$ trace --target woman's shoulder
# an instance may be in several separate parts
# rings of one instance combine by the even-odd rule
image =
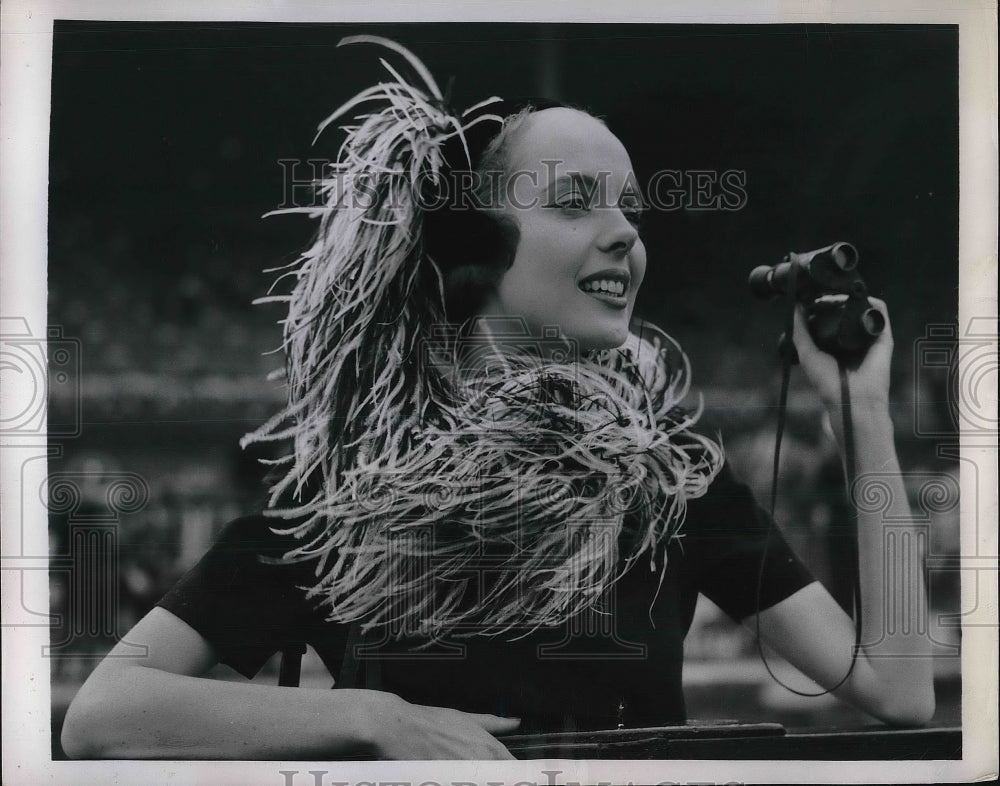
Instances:
[[[293,539],[275,530],[284,524],[284,520],[259,512],[231,520],[222,527],[214,544],[201,559],[187,570],[157,604],[179,618],[210,642],[220,660],[251,679],[271,655],[289,643],[306,641],[311,632],[321,628],[323,621],[314,604],[308,600],[304,586],[311,583],[310,567],[301,563],[288,563],[281,560]]]
[[[275,518],[261,512],[233,519],[223,526],[215,542],[197,562],[188,568],[159,604],[176,613],[174,607],[205,606],[207,597],[227,600],[219,606],[245,605],[252,597],[258,604],[280,598],[282,602],[304,595],[299,588],[309,580],[308,566],[282,559],[295,541],[292,537],[275,530]]]
[[[297,541],[289,531],[294,527],[296,523],[262,511],[258,511],[230,520],[221,527],[211,547],[203,558],[203,562],[251,563],[279,565],[285,555],[295,547]]]
[[[760,517],[763,512],[749,486],[739,478],[726,461],[711,482],[703,495],[688,501],[685,526],[700,532],[710,532],[721,528],[730,531],[741,529],[752,523],[755,529],[761,525]]]

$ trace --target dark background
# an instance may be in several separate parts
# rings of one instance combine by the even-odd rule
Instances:
[[[272,281],[262,270],[292,261],[311,239],[312,223],[303,216],[259,218],[285,200],[281,159],[334,158],[342,138],[332,129],[310,146],[317,124],[345,100],[380,76],[380,51],[371,46],[335,47],[343,35],[369,32],[402,41],[420,57],[461,109],[489,96],[543,95],[586,107],[602,116],[630,150],[641,183],[657,169],[745,171],[747,203],[740,211],[652,211],[644,229],[650,265],[637,310],[676,336],[691,358],[695,387],[705,395],[708,421],[721,427],[733,463],[765,494],[777,382],[778,309],[750,298],[745,279],[754,265],[778,263],[783,255],[847,239],[858,247],[868,288],[890,304],[897,350],[893,374],[894,416],[904,468],[954,472],[934,455],[936,444],[914,436],[913,399],[946,409],[945,391],[924,388],[913,350],[930,325],[956,322],[958,277],[958,38],[956,26],[748,26],[449,24],[364,25],[56,22],[53,50],[49,225],[49,321],[80,342],[81,372],[73,390],[52,387],[50,422],[70,426],[49,472],[84,472],[103,479],[128,471],[144,478],[150,501],[140,514],[114,514],[119,563],[112,628],[95,637],[58,629],[67,656],[55,662],[54,705],[62,706],[94,662],[68,656],[103,652],[207,546],[224,521],[261,503],[260,469],[235,441],[277,408],[283,391],[264,377],[281,358],[260,354],[280,344],[279,307],[249,305]],[[840,513],[837,463],[818,426],[820,410],[798,381],[793,389],[782,508],[793,542],[834,590],[844,576],[823,546]],[[747,688],[747,706],[695,700],[692,710],[812,724],[833,716],[824,702],[813,711],[766,701],[770,688],[763,682]],[[725,633],[708,613],[691,644],[693,656],[709,661],[718,653],[753,655],[740,633]],[[68,548],[67,521],[52,518],[53,549]],[[935,601],[940,608],[956,601],[947,586]],[[54,605],[67,598],[54,577]],[[98,488],[87,504],[107,504]],[[731,669],[718,680],[745,678]]]
[[[302,248],[309,233],[304,219],[255,220],[283,200],[281,158],[333,158],[341,139],[328,132],[311,148],[315,127],[334,107],[381,74],[375,46],[335,47],[342,35],[372,31],[407,43],[443,85],[453,77],[453,104],[463,108],[489,95],[543,94],[590,108],[604,118],[630,149],[639,176],[661,169],[745,170],[749,203],[741,211],[678,211],[652,216],[645,231],[651,264],[641,306],[684,340],[701,335],[708,347],[736,341],[758,352],[755,368],[769,360],[773,331],[765,309],[746,298],[745,273],[756,264],[777,262],[787,250],[804,250],[845,238],[859,247],[869,287],[890,301],[898,338],[921,334],[926,322],[955,320],[957,308],[957,29],[939,27],[572,25],[340,25],[60,23],[56,28],[52,96],[51,176],[52,306],[57,313],[74,304],[65,297],[86,277],[108,276],[101,304],[121,308],[111,327],[135,327],[135,318],[192,325],[212,306],[240,310],[269,282],[259,271]],[[177,358],[111,352],[109,366],[178,370]],[[248,331],[257,314],[239,320]]]

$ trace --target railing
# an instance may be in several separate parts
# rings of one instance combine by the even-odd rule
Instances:
[[[778,723],[702,722],[685,725],[543,735],[517,735],[501,738],[509,750],[519,759],[559,758],[580,759],[693,759],[780,760],[949,760],[962,758],[962,735],[960,727],[943,725],[911,729],[897,729],[880,726],[846,729],[787,730]]]

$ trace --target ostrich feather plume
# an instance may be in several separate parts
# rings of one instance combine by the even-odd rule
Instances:
[[[348,117],[337,161],[319,187],[322,203],[310,211],[320,221],[314,244],[278,278],[291,281],[291,292],[261,299],[288,301],[283,327],[288,403],[281,412],[242,441],[288,444],[288,455],[275,461],[269,508],[274,530],[295,536],[296,545],[283,560],[312,562],[316,583],[306,589],[332,621],[390,630],[397,638],[454,635],[521,635],[539,627],[557,625],[597,604],[610,587],[642,557],[662,572],[669,539],[681,536],[687,501],[704,494],[724,460],[718,442],[693,432],[701,408],[682,409],[690,381],[686,357],[666,335],[651,329],[616,349],[582,354],[556,330],[535,337],[521,324],[474,322],[462,330],[447,324],[442,273],[422,243],[422,188],[454,169],[474,166],[464,135],[477,123],[502,124],[503,118],[489,113],[491,98],[461,113],[451,110],[430,74],[415,56],[393,41],[358,35],[340,44],[378,43],[403,59],[398,68],[383,60],[389,79],[362,91],[322,122],[320,133]],[[465,161],[445,161],[443,147],[458,137]],[[403,63],[416,77],[404,79]]]

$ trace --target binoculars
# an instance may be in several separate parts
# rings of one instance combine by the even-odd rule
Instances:
[[[765,300],[791,294],[805,309],[806,322],[811,336],[820,349],[852,365],[859,363],[885,327],[885,319],[882,313],[869,305],[867,288],[857,269],[859,254],[854,246],[844,241],[803,253],[789,252],[780,264],[773,266],[759,266],[750,273],[749,284],[754,295]],[[779,344],[780,351],[792,353],[792,362],[797,361],[790,338],[782,335]],[[794,292],[788,292],[794,285]]]

